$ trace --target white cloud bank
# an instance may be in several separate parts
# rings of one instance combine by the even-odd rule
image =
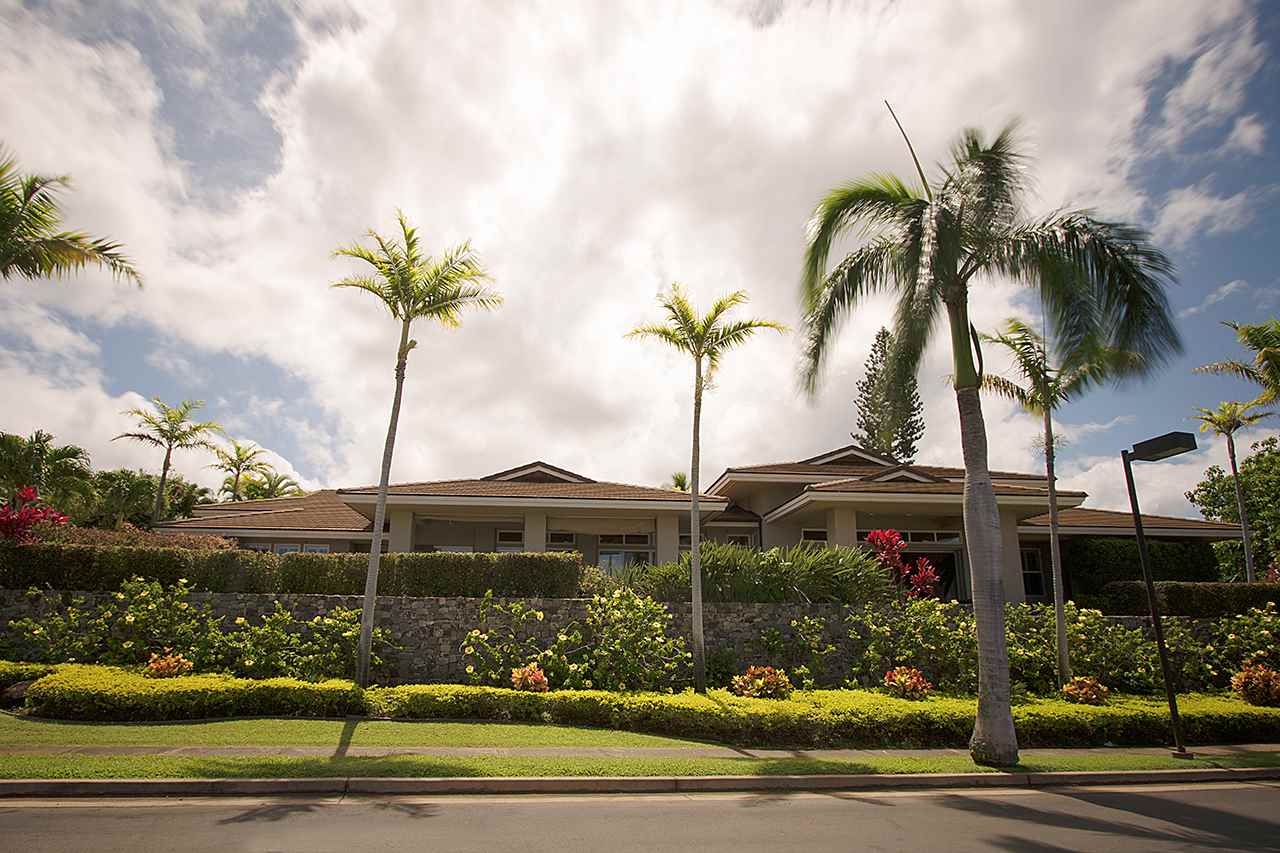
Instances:
[[[280,410],[299,435],[315,434],[308,408],[339,424],[336,433],[315,435],[301,463],[315,483],[374,481],[391,390],[395,332],[383,311],[364,295],[325,288],[351,268],[328,255],[372,226],[387,230],[400,205],[435,249],[471,237],[507,300],[501,311],[467,317],[461,330],[420,327],[409,375],[393,477],[405,479],[481,474],[537,457],[599,477],[655,483],[686,467],[691,369],[675,354],[621,337],[637,322],[658,317],[653,294],[676,278],[701,302],[734,287],[752,292],[751,313],[797,324],[796,286],[805,220],[819,195],[836,183],[869,171],[911,169],[881,99],[893,101],[926,162],[936,161],[961,126],[988,128],[1021,114],[1037,156],[1038,208],[1087,203],[1115,216],[1135,216],[1146,203],[1129,175],[1143,147],[1135,140],[1155,68],[1201,56],[1164,110],[1167,127],[1191,128],[1240,108],[1229,84],[1255,67],[1249,43],[1202,55],[1205,38],[1248,20],[1244,3],[1180,4],[1151,1],[1090,7],[1009,2],[807,7],[747,15],[729,7],[668,4],[373,4],[359,14],[310,15],[297,23],[304,56],[294,77],[276,80],[261,98],[282,136],[279,168],[265,182],[213,210],[189,196],[187,175],[156,112],[162,95],[138,51],[122,43],[81,44],[62,35],[41,15],[15,8],[0,14],[0,85],[27,95],[0,103],[7,139],[28,169],[73,173],[79,190],[67,199],[71,223],[124,241],[149,281],[144,291],[112,286],[99,274],[19,291],[27,311],[51,306],[101,322],[144,321],[194,347],[267,358],[307,383],[312,395]],[[873,301],[848,323],[820,399],[805,401],[795,391],[797,341],[766,335],[729,357],[704,411],[704,464],[709,475],[726,465],[799,458],[846,440],[854,383],[876,328],[889,320],[889,304]],[[117,412],[138,395],[107,395],[88,352],[74,381],[58,384],[19,352],[0,362],[6,392],[32,403],[5,411],[0,429],[48,428],[101,454],[99,464],[142,464],[102,438],[119,430]],[[929,426],[920,461],[957,463],[959,443],[945,340],[926,359],[920,382]],[[1034,421],[995,401],[986,403],[993,467],[1035,469]],[[1026,308],[1013,287],[992,284],[974,293],[974,321],[987,328]],[[1190,199],[1160,219],[1175,240],[1204,219]]]

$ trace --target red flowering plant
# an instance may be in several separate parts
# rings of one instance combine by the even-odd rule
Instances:
[[[511,678],[513,689],[530,692],[547,692],[549,688],[548,680],[537,662],[525,666],[513,668]]]
[[[931,562],[926,557],[920,557],[913,562],[908,561],[902,556],[908,544],[897,530],[882,529],[869,532],[866,540],[880,562],[888,571],[893,581],[907,599],[936,597],[940,578]]]
[[[33,530],[39,524],[63,525],[68,521],[68,517],[47,506],[41,506],[37,490],[33,487],[24,487],[17,490],[12,501],[0,508],[0,540],[20,544],[32,542],[37,538]]]
[[[883,681],[884,688],[893,695],[903,699],[916,700],[922,700],[932,691],[933,686],[919,669],[908,666],[899,666],[886,672]]]

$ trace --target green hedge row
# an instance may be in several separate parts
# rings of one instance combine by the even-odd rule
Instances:
[[[51,665],[32,663],[17,663],[6,661],[0,661],[0,691],[16,683],[42,678],[55,671],[55,667]]]
[[[745,699],[716,689],[705,695],[584,691],[522,692],[501,688],[454,685],[414,685],[360,690],[346,680],[310,683],[287,679],[253,680],[216,676],[196,676],[155,680],[126,669],[67,664],[34,684],[27,694],[27,710],[34,715],[55,719],[133,722],[255,715],[329,717],[357,714],[410,719],[493,720],[592,726],[719,741],[746,746],[964,747],[972,731],[976,700],[943,697],[913,702],[870,691],[818,691],[797,693],[789,700]],[[1122,696],[1105,707],[1074,705],[1058,699],[1031,700],[1013,707],[1020,743],[1025,746],[1157,745],[1169,741],[1168,712],[1162,701]],[[1260,708],[1223,696],[1185,695],[1179,705],[1190,743],[1280,742],[1280,708]]]
[[[1070,589],[1073,595],[1098,594],[1107,583],[1142,579],[1136,540],[1083,537],[1067,539],[1062,544],[1062,564],[1069,577]],[[1149,543],[1152,575],[1156,580],[1181,581],[1217,581],[1219,577],[1217,558],[1209,542],[1166,542],[1154,541]]]
[[[32,587],[62,590],[113,591],[134,575],[171,585],[185,577],[195,589],[216,592],[363,594],[368,556],[360,554],[290,554],[282,557],[254,551],[72,545],[42,543],[0,547],[0,588],[21,589]],[[399,596],[483,596],[488,589],[500,596],[571,597],[577,593],[582,570],[579,556],[553,551],[549,553],[393,553],[382,556],[378,593]]]
[[[1159,581],[1154,584],[1162,614],[1195,617],[1211,617],[1242,614],[1253,608],[1264,608],[1269,601],[1280,605],[1280,583],[1261,583],[1185,582]],[[1116,615],[1149,615],[1149,607],[1144,583],[1138,581],[1109,583],[1103,589],[1101,602],[1104,612]]]

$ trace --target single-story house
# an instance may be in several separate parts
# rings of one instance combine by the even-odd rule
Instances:
[[[478,478],[392,484],[389,489],[384,547],[391,551],[579,551],[585,561],[613,572],[636,563],[673,561],[689,544],[689,494],[671,489],[600,481],[538,461]],[[701,495],[703,537],[762,549],[808,542],[853,546],[874,529],[894,528],[909,541],[908,557],[927,556],[939,568],[948,596],[967,601],[971,593],[963,548],[962,509],[964,471],[960,468],[907,464],[851,444],[801,461],[728,468]],[[218,534],[236,539],[241,547],[277,553],[369,551],[377,490],[376,486],[317,491],[306,496],[197,506],[194,517],[161,525],[158,530]],[[1047,543],[1047,487],[1044,475],[992,471],[1003,537],[1005,590],[1009,600],[1041,599],[1049,595]],[[1083,508],[1084,491],[1059,490],[1061,536],[1134,536],[1128,513]],[[1143,516],[1148,536],[1177,540],[1218,540],[1240,538],[1237,525],[1158,516]]]

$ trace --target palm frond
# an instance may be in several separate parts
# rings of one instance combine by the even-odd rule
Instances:
[[[1031,389],[1021,386],[1005,377],[988,373],[983,376],[980,390],[991,395],[1009,400],[1017,404],[1030,413],[1043,416],[1044,410],[1038,395]]]

